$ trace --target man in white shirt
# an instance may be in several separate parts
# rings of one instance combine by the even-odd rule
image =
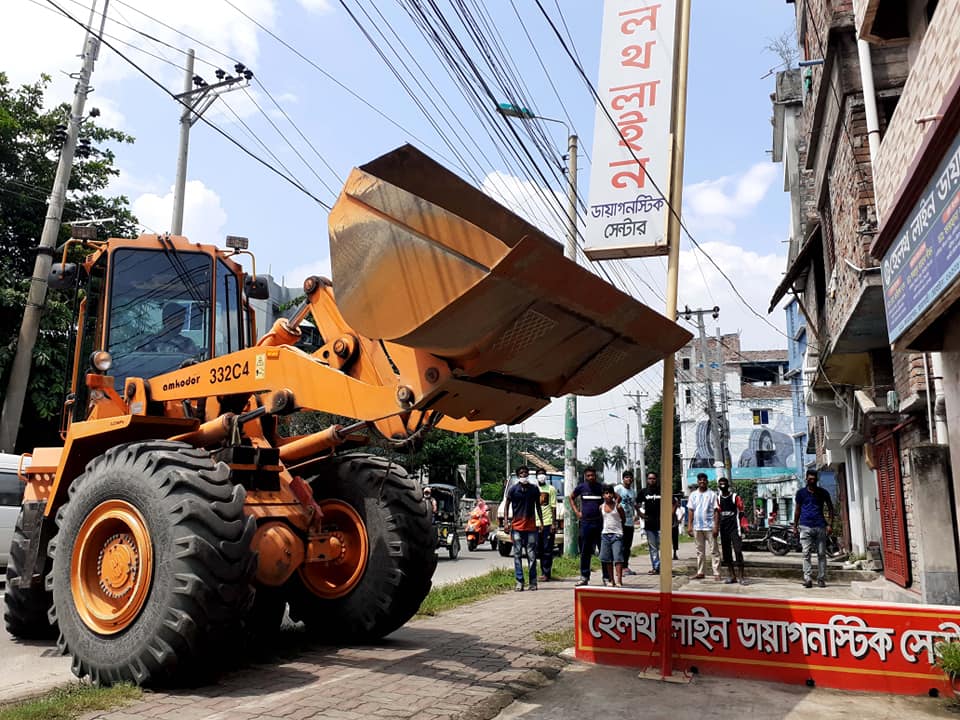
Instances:
[[[706,549],[707,541],[711,543],[712,567],[715,581],[720,581],[720,554],[717,536],[713,534],[714,512],[717,505],[717,495],[715,491],[708,488],[708,476],[703,472],[697,474],[697,490],[691,493],[688,499],[688,533],[695,538],[697,553],[697,570],[694,579],[703,579],[705,575]]]

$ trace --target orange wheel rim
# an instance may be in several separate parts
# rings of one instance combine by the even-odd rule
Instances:
[[[100,504],[86,517],[77,535],[71,559],[71,590],[75,606],[82,621],[93,631],[107,635],[123,631],[138,617],[145,604],[152,577],[152,545],[144,518],[135,507],[125,501],[113,499]]]
[[[350,592],[362,577],[367,564],[368,554],[368,535],[363,520],[352,506],[339,500],[326,500],[319,503],[322,513],[322,526],[324,533],[331,533],[331,547],[339,547],[339,553],[333,560],[307,563],[299,569],[301,577],[308,588],[317,596],[328,599],[338,598]]]

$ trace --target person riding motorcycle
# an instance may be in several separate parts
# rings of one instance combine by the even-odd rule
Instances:
[[[469,516],[465,533],[469,550],[473,551],[480,545],[488,541],[490,528],[490,521],[488,513],[488,507],[483,499],[478,499],[476,504]]]

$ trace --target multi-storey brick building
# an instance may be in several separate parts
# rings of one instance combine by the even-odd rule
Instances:
[[[949,93],[943,70],[960,61],[956,46],[960,35],[960,0],[786,0],[794,6],[802,68],[779,73],[774,96],[774,160],[782,162],[793,209],[787,272],[774,294],[771,309],[788,292],[793,294],[808,322],[808,344],[803,369],[806,401],[820,469],[835,471],[852,550],[863,552],[873,541],[882,544],[888,586],[872,589],[890,596],[934,602],[960,602],[956,545],[942,543],[945,528],[956,539],[950,476],[945,451],[930,444],[947,438],[934,436],[935,385],[931,380],[931,361],[921,344],[893,344],[884,303],[884,279],[875,257],[883,256],[883,238],[894,237],[910,209],[892,202],[920,145],[909,133],[931,93]],[[923,187],[928,177],[914,180]],[[936,60],[951,55],[948,63]]]

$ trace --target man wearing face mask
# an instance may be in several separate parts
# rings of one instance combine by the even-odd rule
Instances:
[[[557,497],[557,492],[552,483],[548,482],[544,469],[537,469],[536,478],[540,494],[539,499],[542,517],[542,524],[539,537],[539,556],[541,568],[540,581],[551,581],[551,576],[556,530],[556,521],[555,512]]]
[[[811,469],[806,472],[805,479],[806,486],[798,491],[795,498],[794,531],[799,533],[803,554],[803,587],[808,588],[812,587],[812,568],[811,557],[812,547],[816,544],[818,560],[818,574],[817,581],[818,587],[825,588],[826,562],[826,541],[832,527],[834,518],[834,509],[829,493],[817,485],[818,477],[816,470]],[[829,520],[824,517],[824,505],[828,508]]]
[[[525,466],[519,466],[516,470],[518,482],[511,487],[507,494],[504,512],[507,529],[511,530],[516,583],[515,591],[524,591],[523,556],[527,557],[529,576],[529,590],[534,591],[538,588],[537,563],[538,528],[544,524],[539,499],[539,488],[530,482],[529,469]]]
[[[724,583],[731,584],[738,582],[737,569],[739,569],[739,582],[743,585],[747,584],[744,575],[744,562],[742,547],[740,517],[743,511],[743,503],[741,498],[731,491],[729,479],[722,477],[717,480],[719,493],[715,510],[713,534],[715,538],[719,533],[722,549],[723,563],[729,568],[730,576]]]

